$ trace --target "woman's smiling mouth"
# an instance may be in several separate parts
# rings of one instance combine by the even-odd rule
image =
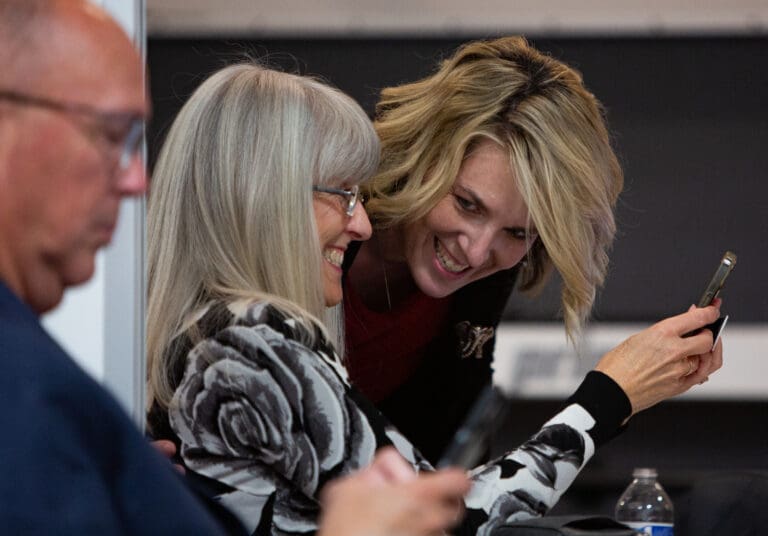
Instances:
[[[459,274],[469,268],[469,265],[458,263],[444,247],[440,242],[436,236],[434,239],[434,245],[436,256],[440,266],[446,271],[452,274]]]
[[[338,248],[334,247],[328,247],[323,250],[323,256],[325,260],[335,267],[341,269],[342,264],[344,259],[344,251]]]

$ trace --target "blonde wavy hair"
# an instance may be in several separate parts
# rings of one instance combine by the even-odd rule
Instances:
[[[614,208],[623,184],[623,173],[611,145],[601,104],[585,87],[579,72],[531,47],[523,37],[509,37],[465,44],[432,75],[416,82],[382,90],[375,126],[383,145],[379,173],[366,185],[367,209],[378,229],[410,223],[425,216],[451,189],[464,159],[478,141],[489,137],[508,152],[513,173],[539,235],[521,271],[520,287],[525,290],[540,288],[553,265],[563,278],[562,305],[566,331],[574,341],[591,311],[597,288],[602,285],[608,268],[608,252],[615,234]]]
[[[378,165],[379,143],[369,118],[350,97],[312,78],[275,71],[251,63],[228,66],[207,79],[186,102],[171,128],[154,171],[148,207],[148,293],[147,346],[150,402],[167,408],[173,394],[171,380],[176,352],[170,351],[175,338],[213,301],[267,300],[284,312],[323,329],[334,340],[341,342],[343,334],[340,308],[325,308],[321,275],[321,253],[312,204],[312,185],[349,186],[371,178]]]

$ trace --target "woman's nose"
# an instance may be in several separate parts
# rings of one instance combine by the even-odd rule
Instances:
[[[347,231],[352,234],[355,240],[362,241],[369,239],[372,233],[372,227],[366,211],[362,203],[358,203],[348,221],[347,227]]]
[[[476,268],[485,264],[491,255],[494,238],[493,233],[482,231],[463,235],[459,239],[459,243],[463,251],[470,266]]]

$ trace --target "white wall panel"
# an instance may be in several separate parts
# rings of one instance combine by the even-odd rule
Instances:
[[[760,33],[768,30],[768,0],[582,0],[578,2],[566,0],[414,0],[148,0],[148,28],[151,35],[253,34],[272,35],[376,35],[407,34],[419,36],[449,34],[453,36],[515,32],[540,34],[693,33]]]
[[[577,350],[568,344],[562,325],[554,323],[540,324],[512,323],[501,325],[498,329],[493,381],[511,395],[522,398],[560,399],[566,397],[576,389],[586,373],[591,370],[601,357],[630,336],[649,326],[641,324],[608,324],[594,323],[585,332],[581,347]],[[765,378],[768,377],[768,361],[765,357],[765,349],[768,345],[768,328],[763,324],[738,323],[730,320],[723,333],[724,365],[703,385],[697,386],[678,398],[690,400],[768,400]]]

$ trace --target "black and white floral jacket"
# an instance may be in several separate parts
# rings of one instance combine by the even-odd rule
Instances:
[[[317,497],[324,483],[368,465],[379,447],[392,444],[419,472],[433,467],[348,381],[346,370],[326,339],[319,333],[312,348],[306,345],[310,328],[294,318],[286,318],[269,305],[259,301],[235,313],[220,304],[215,314],[205,314],[195,325],[204,338],[188,352],[168,419],[181,444],[182,458],[189,469],[218,483],[218,500],[237,514],[252,534],[311,534],[316,530],[319,511]],[[474,485],[466,499],[467,517],[455,533],[484,535],[506,520],[543,515],[555,503],[593,454],[601,436],[612,435],[629,413],[628,407],[621,407],[623,393],[607,376],[592,372],[560,413],[556,415],[533,437],[513,451],[471,472]],[[594,390],[614,391],[616,404],[605,404],[606,396],[594,397]],[[599,397],[603,403],[596,407],[588,401]]]

